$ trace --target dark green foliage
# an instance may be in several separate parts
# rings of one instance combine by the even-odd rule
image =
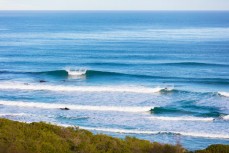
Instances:
[[[61,134],[62,133],[62,129],[63,128],[43,123],[36,123],[28,124],[10,121],[5,119],[0,119],[0,152],[9,153],[27,153],[32,152],[36,153],[41,152],[45,152],[50,153],[54,152],[59,153],[65,153],[69,152],[68,147],[69,149],[69,143],[67,143],[65,139],[56,134],[57,133]]]
[[[205,149],[203,150],[199,150],[194,153],[229,153],[229,145],[215,144],[216,145],[211,145]]]
[[[118,138],[114,138],[106,135],[100,134],[95,135],[89,131],[83,130],[76,128],[66,128],[45,123],[42,122],[38,123],[32,123],[30,124],[7,120],[8,119],[0,119],[0,153],[182,153],[187,152],[179,145],[173,146],[173,145],[154,143],[144,140],[140,140],[136,138],[131,137],[127,137],[123,140]],[[220,145],[211,146],[205,150],[201,151],[197,151],[196,153],[228,153],[228,146]]]

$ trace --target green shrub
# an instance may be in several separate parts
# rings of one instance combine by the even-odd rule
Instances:
[[[140,140],[136,138],[132,137],[126,137],[123,141],[123,139],[116,138],[102,134],[95,135],[89,131],[71,127],[67,128],[62,127],[49,124],[41,122],[39,123],[30,123],[30,124],[18,122],[0,118],[0,153],[183,153],[188,152],[179,145],[173,145],[154,143],[144,140]],[[229,153],[229,146],[223,145],[213,145],[202,151],[196,151],[196,153]]]
[[[194,153],[229,153],[229,145],[215,144],[216,145],[211,145],[205,149],[203,150],[199,150]]]

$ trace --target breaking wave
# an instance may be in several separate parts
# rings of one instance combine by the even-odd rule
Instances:
[[[86,74],[87,70],[85,69],[68,69],[65,71],[67,71],[69,76],[81,76]]]
[[[110,132],[115,133],[132,134],[137,134],[154,135],[164,134],[173,135],[178,135],[194,137],[199,137],[212,138],[229,139],[229,135],[225,134],[217,134],[201,133],[189,132],[185,132],[167,131],[157,131],[139,130],[132,130],[122,129],[106,128],[88,127],[79,126],[79,128],[92,131]],[[73,125],[60,124],[60,125],[68,127]]]
[[[229,120],[229,115],[226,115],[222,116],[222,119],[225,120]]]
[[[30,102],[12,101],[0,101],[0,104],[9,106],[26,107],[38,108],[47,109],[56,109],[67,108],[71,110],[79,110],[96,111],[107,111],[124,112],[136,113],[139,112],[146,112],[150,111],[153,107],[147,106],[149,107],[144,107],[120,106],[99,106],[81,105],[61,104],[46,103]]]
[[[150,88],[146,87],[128,86],[66,86],[56,85],[38,84],[32,84],[14,83],[2,83],[0,87],[0,89],[5,90],[41,90],[56,91],[77,92],[120,92],[139,93],[144,93],[146,94],[157,93],[161,91],[172,90],[172,89],[164,87],[165,88],[160,87]]]
[[[218,93],[220,96],[229,97],[229,92],[218,92]]]
[[[206,118],[202,117],[186,116],[174,117],[158,116],[155,116],[147,118],[151,120],[155,120],[170,121],[198,121],[209,122],[214,121],[214,118],[212,117],[208,117]]]

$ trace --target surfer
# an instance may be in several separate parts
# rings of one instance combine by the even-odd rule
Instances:
[[[59,108],[62,110],[70,110],[70,109],[66,107],[64,108]]]

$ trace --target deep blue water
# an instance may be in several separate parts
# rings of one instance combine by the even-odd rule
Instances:
[[[45,11],[41,12],[31,11],[0,11],[0,117],[29,122],[38,121],[44,121],[64,125],[75,125],[92,131],[96,133],[104,133],[122,138],[128,135],[148,140],[174,144],[178,142],[190,150],[203,148],[216,143],[229,144],[229,12],[140,12],[64,11]],[[82,75],[77,75],[71,70],[86,69],[86,73]],[[65,107],[71,110],[59,110]]]

